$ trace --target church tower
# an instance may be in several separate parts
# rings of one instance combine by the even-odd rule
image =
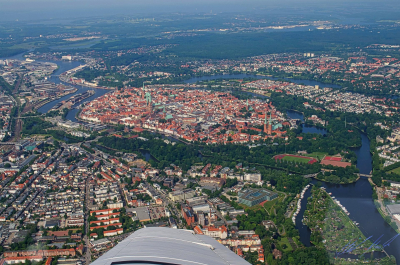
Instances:
[[[147,92],[146,92],[145,96],[146,100],[147,108],[150,113],[152,112],[152,100],[151,93]]]
[[[267,125],[267,112],[265,112],[264,128],[264,133],[268,134]]]
[[[268,135],[272,135],[272,113],[270,113],[270,115],[268,127]]]

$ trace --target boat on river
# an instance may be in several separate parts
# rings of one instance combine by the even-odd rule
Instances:
[[[301,201],[304,197],[304,195],[307,190],[310,186],[310,184],[308,184],[302,191],[300,195],[300,199],[297,202],[297,209],[295,213],[293,214],[292,219],[292,220],[295,225],[296,218],[299,213],[301,209]]]

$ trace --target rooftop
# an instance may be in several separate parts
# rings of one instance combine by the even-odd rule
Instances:
[[[400,214],[400,204],[396,204],[392,205],[387,205],[387,208],[391,214]]]
[[[258,199],[266,195],[271,196],[275,195],[277,193],[264,189],[247,189],[240,192],[239,193],[239,197],[243,199],[253,201]]]

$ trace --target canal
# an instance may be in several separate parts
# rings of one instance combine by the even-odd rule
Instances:
[[[396,231],[390,227],[377,210],[372,197],[372,188],[367,178],[361,177],[356,183],[341,185],[322,182],[322,186],[325,187],[328,193],[332,193],[350,213],[349,217],[354,221],[359,223],[359,227],[362,233],[373,242],[379,238],[381,245],[398,235]],[[367,136],[362,133],[362,146],[354,150],[357,156],[357,167],[362,174],[370,174],[372,167],[372,156],[370,152],[370,142]],[[310,246],[310,238],[311,232],[306,225],[301,224],[307,203],[307,199],[311,196],[311,189],[308,189],[301,203],[301,209],[296,219],[296,226],[299,230],[301,242],[306,246]],[[400,264],[400,238],[397,238],[388,246],[384,248],[387,253],[396,257],[397,264]],[[296,112],[288,112],[289,118],[304,120],[303,114]],[[374,254],[374,258],[384,257],[381,251]],[[349,255],[342,255],[343,258],[350,258],[355,256]],[[303,132],[315,132],[308,129]],[[311,183],[315,184],[318,182],[314,179]],[[320,133],[327,133],[325,130]]]

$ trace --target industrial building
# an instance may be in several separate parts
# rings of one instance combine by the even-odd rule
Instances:
[[[392,215],[396,214],[400,214],[400,204],[396,204],[392,205],[387,205],[386,207],[388,211],[388,213],[390,213]]]

